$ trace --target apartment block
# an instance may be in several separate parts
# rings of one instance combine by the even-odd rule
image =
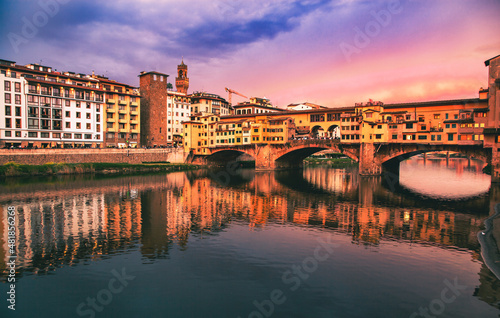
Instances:
[[[104,91],[100,86],[99,80],[87,75],[68,72],[57,72],[50,67],[37,64],[17,65],[15,61],[0,60],[0,147],[35,147],[39,148],[100,147],[103,142],[103,113]]]
[[[140,99],[139,90],[131,86],[106,79],[107,78],[98,77],[102,87],[105,92],[105,132],[104,147],[123,148],[129,147],[134,148],[140,146]]]

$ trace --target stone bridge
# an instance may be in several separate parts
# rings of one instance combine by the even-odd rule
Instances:
[[[255,166],[257,170],[268,170],[301,166],[305,158],[317,152],[324,150],[331,150],[343,154],[359,163],[359,170],[361,175],[372,176],[381,174],[384,170],[399,174],[399,162],[418,154],[437,151],[456,152],[481,160],[486,163],[491,163],[491,149],[485,148],[479,145],[459,145],[441,144],[443,145],[412,143],[346,143],[336,139],[309,139],[290,141],[284,144],[257,144],[227,147],[211,148],[211,155],[197,158],[209,164],[225,164],[235,160],[244,153],[255,159]]]

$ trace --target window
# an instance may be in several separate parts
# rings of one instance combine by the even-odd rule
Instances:
[[[445,119],[448,119],[449,118],[449,114],[447,113],[445,113]]]
[[[17,82],[15,84],[15,92],[16,92],[20,93],[21,91],[21,83]]]
[[[6,118],[5,121],[5,127],[8,128],[12,128],[11,125],[12,125],[11,120],[11,118]]]
[[[81,129],[81,124],[82,123],[78,122],[76,124],[76,129]]]
[[[454,134],[449,133],[448,136],[448,141],[453,141],[454,140],[453,135]]]
[[[16,94],[15,97],[15,104],[16,104],[20,105],[21,103],[21,95]]]
[[[382,125],[377,125],[377,129],[382,129]]]
[[[38,133],[36,132],[29,132],[28,135],[28,137],[37,138],[38,137]]]
[[[445,127],[445,128],[449,129],[450,128],[450,124],[446,124]]]
[[[4,85],[5,91],[10,91],[11,89],[11,82],[9,81],[5,81]]]
[[[321,122],[325,121],[325,117],[324,114],[319,114],[315,115],[310,115],[310,121],[313,122]]]
[[[418,138],[418,140],[427,140],[427,135],[419,135]]]
[[[441,135],[437,135],[437,140],[440,141],[441,141]]]
[[[40,120],[36,119],[29,118],[28,121],[28,128],[33,129],[38,129],[39,127],[39,121]]]
[[[106,138],[109,139],[114,139],[114,133],[106,133]]]
[[[392,137],[393,140],[396,140],[398,136],[397,134],[393,134]],[[359,136],[359,135],[358,134],[358,136]]]
[[[89,113],[86,114],[86,119],[91,119],[91,114]]]
[[[406,129],[413,129],[413,123],[406,123]]]
[[[70,122],[66,122],[65,125],[66,128],[71,128],[71,126]]]
[[[11,116],[11,106],[5,106],[5,115],[7,116]]]
[[[86,129],[89,130],[91,129],[91,124],[89,123],[86,124]]]
[[[76,118],[81,118],[81,113],[80,112],[76,112]]]
[[[92,135],[90,134],[85,134],[84,137],[86,139],[92,139]]]
[[[66,100],[65,102],[65,106],[68,107],[70,106],[70,100]]]
[[[440,114],[434,114],[434,119],[440,119]]]
[[[74,139],[82,139],[82,134],[74,134]]]
[[[65,117],[68,118],[70,118],[70,111],[66,111],[65,113]]]
[[[113,123],[107,123],[107,127],[108,129],[112,129],[113,127]]]
[[[70,133],[64,133],[63,136],[64,139],[71,139],[72,138],[72,134]]]
[[[5,93],[5,103],[9,103],[10,105],[11,101],[11,94],[9,93]]]
[[[380,134],[376,134],[375,137],[375,139],[381,139],[382,137],[382,135]]]
[[[41,138],[49,138],[49,133],[47,132],[42,132],[41,134]]]
[[[11,137],[11,131],[5,131],[5,137]]]
[[[456,128],[456,124],[452,124],[452,128]]]
[[[21,128],[21,119],[15,119],[16,127],[17,128]]]

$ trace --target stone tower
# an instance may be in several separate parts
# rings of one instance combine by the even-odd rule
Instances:
[[[148,147],[165,146],[168,144],[167,135],[167,76],[169,75],[157,72],[141,72],[140,76],[141,109],[140,107],[141,133],[141,144]]]
[[[183,59],[180,65],[178,65],[177,72],[176,82],[176,86],[177,92],[181,92],[182,93],[187,94],[188,89],[189,85],[189,79],[187,76],[187,72],[188,70],[187,65],[184,64]]]

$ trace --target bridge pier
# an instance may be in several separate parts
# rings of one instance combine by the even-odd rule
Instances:
[[[376,176],[381,175],[382,171],[382,166],[375,157],[376,149],[374,143],[360,143],[359,170],[359,174],[363,176]]]

